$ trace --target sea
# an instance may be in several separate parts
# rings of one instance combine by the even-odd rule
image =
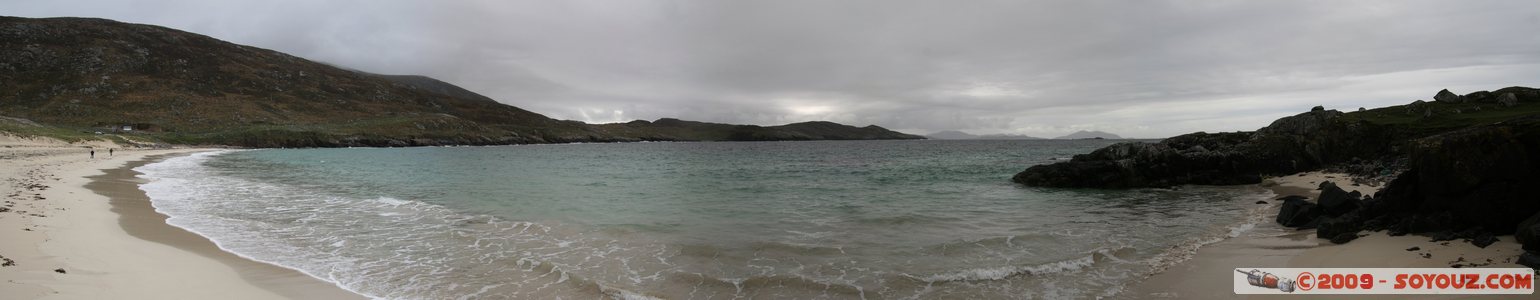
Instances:
[[[297,270],[366,296],[387,299],[1043,299],[1108,297],[1191,256],[1197,248],[1245,233],[1264,221],[1270,191],[1250,186],[1112,190],[1025,187],[1011,182],[1011,176],[1029,166],[1063,160],[1117,142],[1105,140],[924,140],[916,141],[680,142],[397,148],[288,149],[212,151],[171,158],[136,168],[148,182],[142,185],[156,210],[169,216],[168,223],[205,236],[225,250],[248,258]]]

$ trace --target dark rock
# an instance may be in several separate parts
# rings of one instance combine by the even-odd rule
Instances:
[[[1533,269],[1540,270],[1540,252],[1534,251],[1526,251],[1520,255],[1516,263]]]
[[[1315,106],[1310,110],[1313,112],[1319,111],[1323,111],[1325,110],[1323,106]]]
[[[1358,238],[1358,232],[1347,232],[1341,233],[1331,238],[1330,241],[1335,244],[1344,244],[1349,242]]]
[[[1504,107],[1509,107],[1516,106],[1518,103],[1517,97],[1512,93],[1505,93],[1498,97],[1496,102],[1500,105]]]
[[[1259,183],[1262,175],[1279,175],[1320,168],[1327,164],[1375,157],[1387,151],[1394,134],[1385,127],[1354,118],[1345,118],[1342,112],[1334,110],[1317,110],[1279,119],[1255,132],[1215,133],[1195,133],[1169,138],[1158,143],[1120,143],[1082,155],[1078,155],[1069,161],[1030,167],[1013,177],[1013,181],[1030,186],[1122,188],[1147,187],[1166,187],[1185,184],[1225,185]],[[1208,151],[1185,151],[1199,145]]]
[[[1540,117],[1528,117],[1494,124],[1474,127],[1428,137],[1415,141],[1409,161],[1411,170],[1395,180],[1376,198],[1390,203],[1393,210],[1448,219],[1431,225],[1439,228],[1413,228],[1413,232],[1441,229],[1462,230],[1467,227],[1478,226],[1492,230],[1497,234],[1508,234],[1522,221],[1540,211],[1540,201],[1533,201],[1534,195],[1522,187],[1540,185],[1540,158],[1533,155],[1540,152]]]
[[[1474,103],[1487,103],[1496,102],[1496,98],[1491,92],[1485,91],[1476,91],[1468,94],[1462,97],[1463,102]]]
[[[1322,238],[1335,238],[1345,233],[1351,233],[1355,234],[1362,230],[1361,222],[1357,219],[1356,215],[1349,214],[1337,217],[1329,217],[1321,219],[1317,227],[1317,237]]]
[[[1433,232],[1427,236],[1431,237],[1430,238],[1429,242],[1438,242],[1454,240],[1458,238],[1458,237],[1454,232],[1445,230],[1446,231],[1441,231]]]
[[[1432,257],[1431,253],[1424,253],[1420,255],[1426,259],[1430,259]]]
[[[1420,247],[1415,247],[1416,246],[1406,249],[1406,251],[1416,251],[1420,250]]]
[[[1484,248],[1499,241],[1495,236],[1490,233],[1483,233],[1475,238],[1470,242],[1477,247]]]
[[[1266,201],[1258,201],[1254,204],[1270,204]]]
[[[64,269],[60,268],[56,269],[54,271],[61,274],[66,274],[66,271]]]
[[[1457,103],[1462,102],[1461,97],[1453,93],[1446,89],[1440,91],[1434,96],[1434,100],[1440,102]]]
[[[1321,216],[1316,204],[1304,200],[1296,199],[1286,199],[1281,206],[1279,213],[1274,220],[1281,225],[1288,227],[1300,227],[1308,224]]]
[[[1515,239],[1522,244],[1523,249],[1527,250],[1540,252],[1540,213],[1537,213],[1519,224],[1515,233]]]
[[[1323,182],[1321,186],[1321,193],[1316,202],[1321,206],[1324,215],[1333,217],[1341,215],[1359,208],[1361,195],[1355,191],[1350,193],[1343,190],[1329,182]]]

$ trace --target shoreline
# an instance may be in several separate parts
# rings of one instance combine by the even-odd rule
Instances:
[[[1314,188],[1322,181],[1333,181],[1346,191],[1356,191],[1371,195],[1383,186],[1352,185],[1353,177],[1343,174],[1316,171],[1266,179],[1260,186],[1274,192],[1273,200],[1268,200],[1269,218],[1245,234],[1199,248],[1191,259],[1175,264],[1130,285],[1115,297],[1121,299],[1204,299],[1227,298],[1259,299],[1306,298],[1336,298],[1344,295],[1235,295],[1231,286],[1235,268],[1300,268],[1323,267],[1407,268],[1449,268],[1454,264],[1463,264],[1470,267],[1525,268],[1512,261],[1523,250],[1512,235],[1498,236],[1499,242],[1482,249],[1462,240],[1431,242],[1429,237],[1417,235],[1391,236],[1382,231],[1360,233],[1360,238],[1345,244],[1334,244],[1324,239],[1318,239],[1313,229],[1299,230],[1278,225],[1273,218],[1282,202],[1276,198],[1291,195],[1307,196],[1313,202],[1320,192]],[[1534,295],[1352,295],[1356,298],[1385,299],[1458,299],[1478,297],[1485,299],[1523,299]],[[1412,247],[1418,247],[1416,251],[1407,251]],[[1484,265],[1469,266],[1472,262]]]
[[[6,202],[16,211],[0,214],[0,238],[7,241],[0,249],[0,254],[15,261],[15,266],[0,267],[4,298],[115,299],[215,298],[224,299],[282,299],[305,298],[338,299],[367,299],[363,296],[298,271],[245,258],[223,250],[205,237],[165,223],[166,216],[156,211],[138,185],[144,182],[132,168],[174,157],[211,149],[136,150],[120,149],[111,157],[89,158],[84,148],[59,146],[42,148],[7,148],[5,158],[0,164],[11,171],[0,172],[11,184],[5,187]]]

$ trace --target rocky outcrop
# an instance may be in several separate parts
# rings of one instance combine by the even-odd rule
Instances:
[[[1445,89],[1438,92],[1434,97],[1435,101],[1441,102],[1456,103],[1463,102],[1461,97],[1446,89]]]
[[[1319,209],[1316,204],[1307,201],[1308,198],[1300,196],[1287,196],[1279,199],[1284,201],[1275,220],[1279,224],[1288,227],[1305,228],[1314,227],[1319,221],[1321,215]]]
[[[1391,132],[1366,122],[1342,117],[1344,113],[1334,110],[1319,109],[1289,117],[1282,118],[1255,132],[1215,133],[1195,133],[1170,138],[1156,143],[1136,142],[1120,143],[1086,154],[1076,156],[1068,162],[1033,166],[1014,176],[1013,181],[1031,186],[1123,188],[1138,187],[1162,187],[1186,184],[1223,185],[1258,183],[1261,176],[1290,173],[1317,168],[1333,163],[1373,159],[1387,152],[1393,137]]]
[[[1540,88],[1509,87],[1492,91],[1480,91],[1461,96],[1445,90],[1439,91],[1435,102],[1417,101],[1401,106],[1345,113],[1317,106],[1305,113],[1282,118],[1254,132],[1243,132],[1210,134],[1201,132],[1174,137],[1155,143],[1130,142],[1117,144],[1058,163],[1032,166],[1014,176],[1012,181],[1031,186],[1109,188],[1162,187],[1185,184],[1242,184],[1259,182],[1261,176],[1285,174],[1346,165],[1372,165],[1372,168],[1354,167],[1369,173],[1357,174],[1379,177],[1390,176],[1401,169],[1390,170],[1407,157],[1413,140],[1472,126],[1499,121],[1536,110],[1532,103],[1540,101]],[[1499,114],[1484,113],[1483,108],[1505,110]],[[1478,116],[1454,116],[1473,112]]]
[[[1326,215],[1331,216],[1339,216],[1358,209],[1361,205],[1361,200],[1362,196],[1358,191],[1347,192],[1330,182],[1323,182],[1317,202],[1321,207]]]
[[[1224,133],[1210,134],[1201,132],[1171,138],[1158,143],[1134,142],[1118,143],[1088,154],[1078,155],[1068,162],[1035,166],[1013,176],[1013,181],[1027,185],[1059,187],[1109,187],[1116,188],[1169,186],[1189,183],[1222,185],[1255,183],[1260,181],[1258,165],[1243,152],[1236,149],[1237,145],[1250,139],[1251,133]]]
[[[1340,243],[1351,241],[1362,231],[1387,230],[1391,235],[1420,234],[1439,240],[1464,239],[1482,248],[1497,242],[1496,235],[1513,234],[1532,256],[1540,255],[1540,198],[1523,188],[1540,185],[1540,116],[1530,116],[1503,122],[1464,129],[1415,140],[1409,161],[1409,168],[1371,198],[1344,192],[1334,184],[1323,183],[1317,204],[1287,202],[1278,214],[1279,223],[1289,227],[1316,228],[1318,237]],[[1300,212],[1306,207],[1319,211],[1318,220],[1303,221]]]
[[[1415,140],[1409,162],[1409,169],[1375,196],[1378,205],[1369,211],[1385,220],[1386,225],[1407,223],[1416,218],[1448,218],[1447,230],[1459,231],[1475,227],[1498,234],[1515,233],[1519,223],[1540,211],[1540,198],[1523,188],[1540,185],[1540,116],[1532,116],[1499,123],[1465,129]],[[1408,230],[1424,229],[1407,224]]]
[[[1518,103],[1517,97],[1512,93],[1505,93],[1497,98],[1497,103],[1505,107],[1509,107],[1516,106]]]

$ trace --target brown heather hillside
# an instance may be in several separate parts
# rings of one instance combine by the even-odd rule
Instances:
[[[250,139],[272,139],[273,146],[337,143],[386,144],[392,141],[430,143],[518,143],[602,139],[580,124],[559,121],[484,98],[420,87],[409,81],[394,81],[381,76],[350,71],[269,50],[229,43],[205,36],[155,26],[123,23],[108,20],[67,18],[33,19],[0,17],[0,113],[53,125],[81,128],[126,123],[169,133],[164,138],[175,141],[267,145]]]
[[[25,119],[78,132],[101,131],[112,125],[133,125],[143,137],[174,143],[215,144],[260,147],[406,146],[418,145],[633,141],[642,140],[711,140],[655,129],[632,135],[578,122],[557,120],[499,102],[448,83],[422,76],[390,76],[351,71],[265,49],[234,44],[205,36],[157,26],[125,23],[101,19],[0,17],[0,116]],[[869,130],[851,131],[868,137]]]

